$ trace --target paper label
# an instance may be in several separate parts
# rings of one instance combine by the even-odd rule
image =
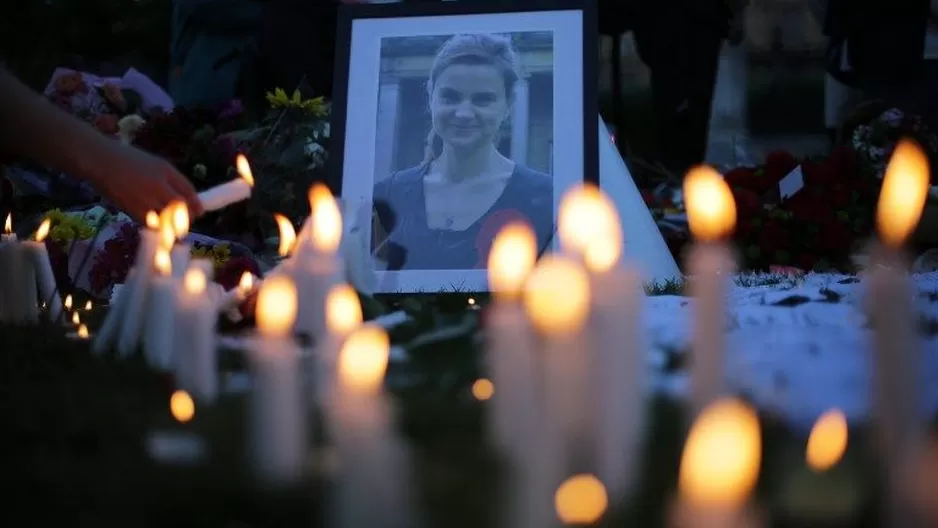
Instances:
[[[802,169],[800,164],[779,182],[779,187],[780,197],[782,201],[793,196],[804,187],[804,182]]]

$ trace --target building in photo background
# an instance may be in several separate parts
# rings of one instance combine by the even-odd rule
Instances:
[[[419,165],[424,157],[427,133],[431,127],[426,85],[433,60],[440,48],[452,35],[430,36],[386,37],[381,40],[380,81],[376,126],[375,181],[381,181],[396,171]],[[540,172],[551,174],[551,145],[553,138],[553,73],[554,67],[553,36],[550,31],[513,33],[512,38],[516,51],[520,57],[522,77],[516,85],[511,116],[502,129],[498,149],[505,156],[519,164]]]

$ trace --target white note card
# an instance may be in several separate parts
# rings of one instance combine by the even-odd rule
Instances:
[[[799,165],[787,175],[779,182],[779,188],[781,201],[787,199],[793,196],[804,187],[804,180],[801,166]]]

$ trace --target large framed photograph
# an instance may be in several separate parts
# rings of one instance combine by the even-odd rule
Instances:
[[[508,222],[525,221],[534,230],[540,252],[556,247],[556,213],[561,196],[569,187],[588,181],[598,184],[598,156],[596,82],[597,45],[595,3],[589,0],[519,0],[515,2],[465,2],[354,4],[340,8],[332,121],[334,188],[348,204],[372,209],[372,222],[367,226],[376,273],[377,292],[488,291],[486,271],[489,249],[496,233]]]

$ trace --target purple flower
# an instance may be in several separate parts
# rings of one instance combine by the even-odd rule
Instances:
[[[232,99],[225,102],[220,105],[218,111],[218,117],[223,120],[228,119],[232,119],[240,115],[243,111],[243,105],[240,99]]]

